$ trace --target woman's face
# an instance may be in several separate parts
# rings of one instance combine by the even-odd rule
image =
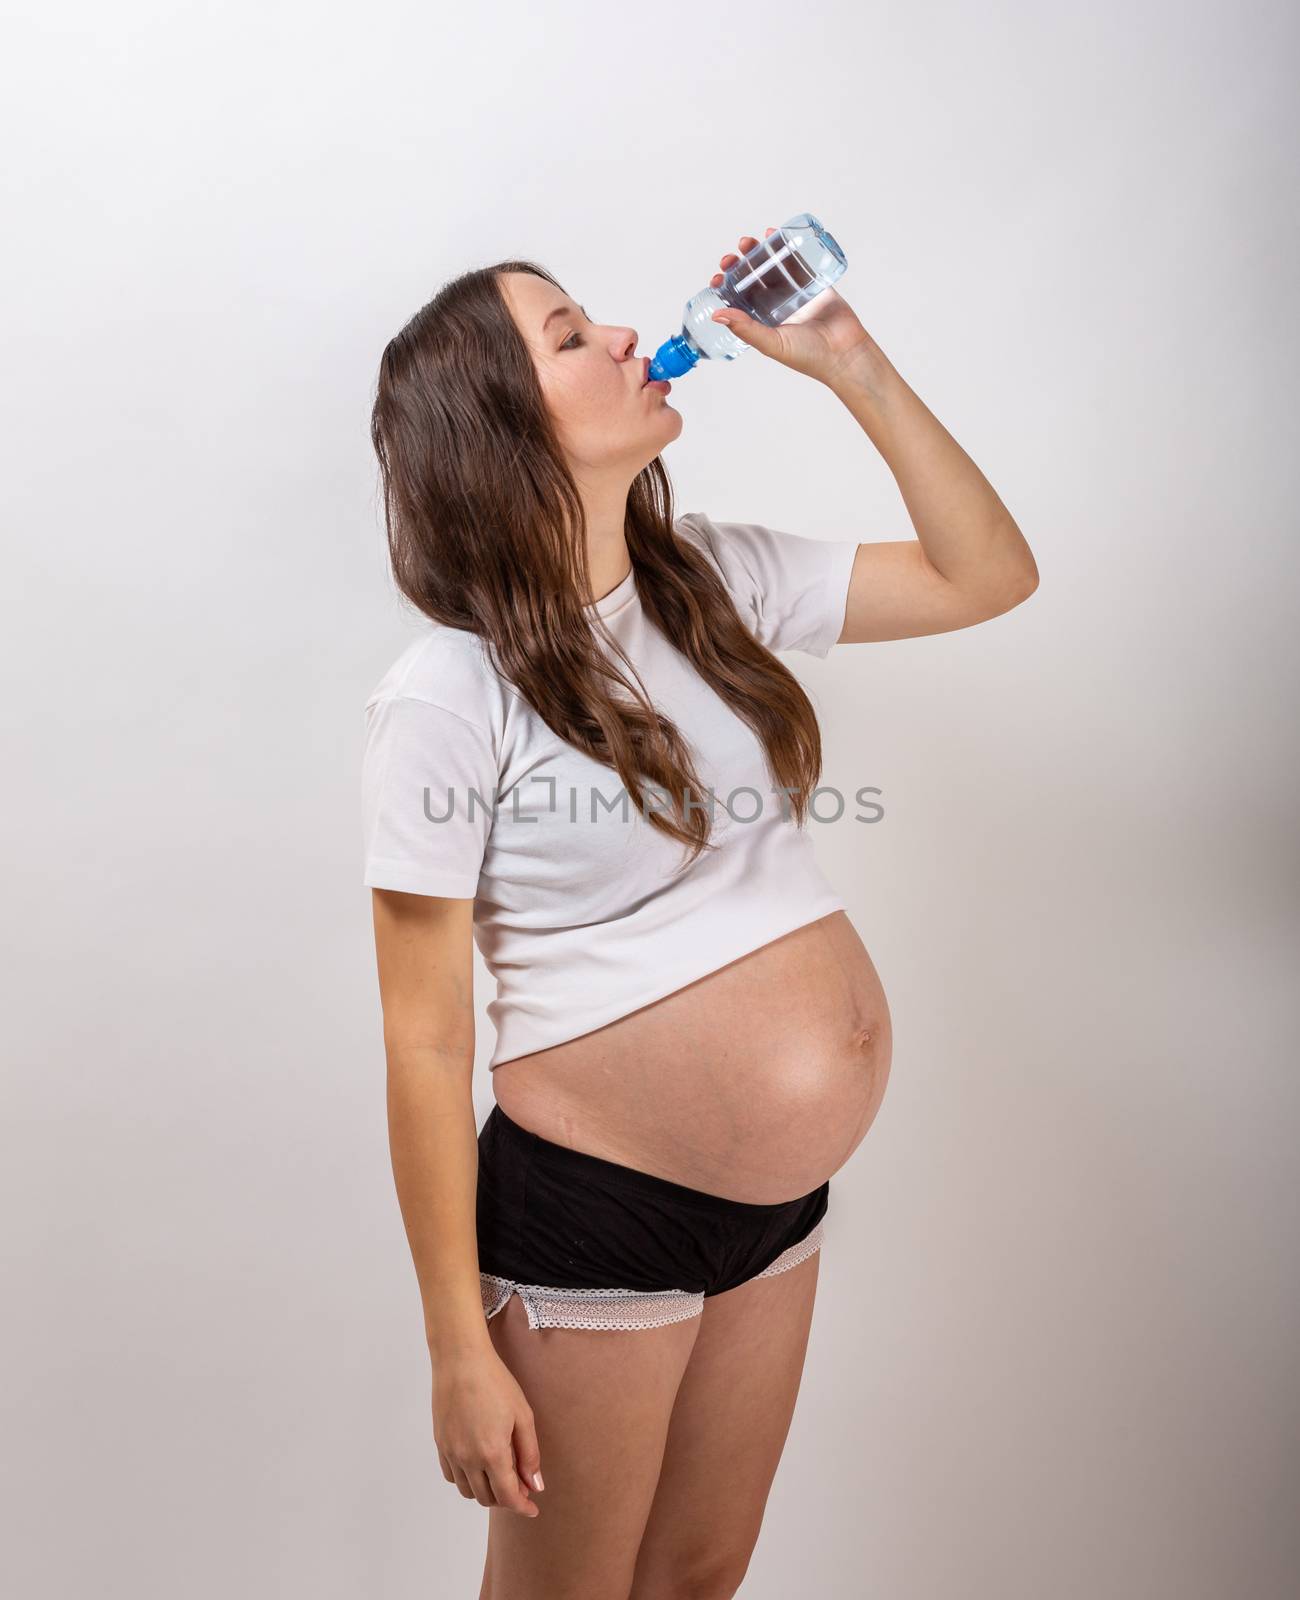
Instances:
[[[643,385],[647,360],[636,353],[637,333],[633,328],[591,323],[579,304],[548,282],[532,273],[502,273],[501,285],[513,318],[531,353],[548,409],[569,459],[578,469],[617,471],[630,482],[682,429],[682,419],[661,389]]]

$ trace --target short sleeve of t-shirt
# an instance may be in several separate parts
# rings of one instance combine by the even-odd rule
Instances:
[[[853,540],[817,540],[754,523],[717,521],[701,513],[690,513],[682,519],[687,531],[700,530],[744,619],[761,643],[774,652],[794,650],[824,658],[843,630],[851,575],[859,541]]]
[[[365,737],[362,773],[365,885],[433,896],[474,899],[491,828],[498,781],[498,763],[489,732],[446,707],[399,692],[372,700],[365,708]]]

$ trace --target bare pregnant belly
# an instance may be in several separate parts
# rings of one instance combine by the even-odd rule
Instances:
[[[575,1039],[501,1063],[491,1074],[496,1100],[509,1118],[548,1140],[731,1199],[758,1204],[776,1203],[807,1194],[845,1164],[861,1142],[882,1102],[893,1043],[887,1001],[873,964],[846,913],[837,911],[805,925],[637,1011]]]

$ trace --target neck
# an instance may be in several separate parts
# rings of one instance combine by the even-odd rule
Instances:
[[[603,598],[627,576],[631,563],[625,532],[627,508],[628,483],[622,481],[605,489],[584,486],[581,491],[586,523],[587,559],[591,590],[589,601]]]

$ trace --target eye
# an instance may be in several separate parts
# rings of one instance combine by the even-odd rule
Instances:
[[[580,335],[575,331],[562,343],[559,349],[564,350],[570,347],[570,340],[576,340],[578,344],[582,343]]]

